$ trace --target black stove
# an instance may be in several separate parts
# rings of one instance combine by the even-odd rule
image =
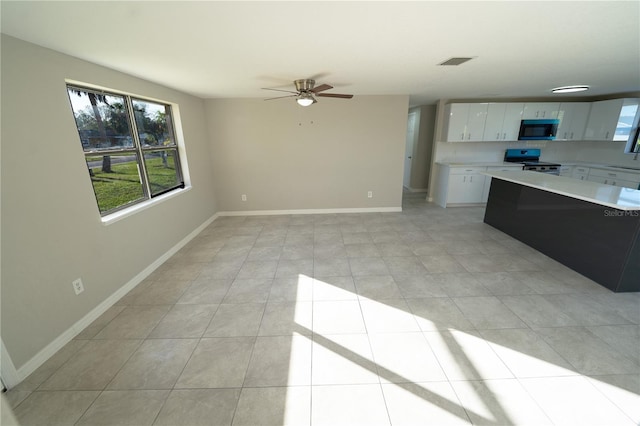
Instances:
[[[523,170],[540,172],[550,174],[559,175],[561,165],[556,163],[543,162],[539,161],[540,153],[540,149],[507,149],[505,153],[504,160],[505,162],[518,163],[523,164]]]

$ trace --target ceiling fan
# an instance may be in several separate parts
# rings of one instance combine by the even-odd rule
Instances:
[[[267,100],[271,100],[290,97],[297,97],[296,102],[302,106],[308,106],[317,102],[314,96],[323,97],[329,97],[346,99],[350,99],[354,96],[351,94],[323,93],[325,91],[333,88],[334,87],[327,84],[322,84],[316,87],[315,86],[315,80],[311,79],[299,79],[294,81],[296,91],[286,90],[271,88],[262,88],[265,90],[270,90],[291,93],[293,95],[288,95],[264,99]]]

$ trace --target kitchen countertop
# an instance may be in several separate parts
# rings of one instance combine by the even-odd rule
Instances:
[[[625,211],[640,211],[640,191],[628,188],[612,186],[589,181],[584,181],[566,177],[528,171],[490,171],[482,174],[526,186],[550,192]]]
[[[436,162],[436,164],[443,165],[451,167],[500,167],[507,166],[518,167],[522,167],[522,164],[518,163],[502,162]]]
[[[636,168],[629,167],[625,166],[606,165],[595,163],[577,162],[573,162],[558,162],[564,166],[573,166],[594,168],[610,170],[624,172],[636,173],[640,173],[640,165]]]
[[[548,162],[557,163],[566,166],[574,166],[594,168],[623,172],[636,173],[640,173],[640,165],[636,168],[624,166],[606,165],[602,164],[572,161],[565,162],[561,161],[547,160],[546,159],[542,162]],[[498,162],[475,162],[471,161],[465,162],[454,162],[440,161],[435,164],[450,166],[451,167],[491,167],[514,166],[518,166],[520,163]]]

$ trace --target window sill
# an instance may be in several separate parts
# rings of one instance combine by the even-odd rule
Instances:
[[[132,206],[105,216],[101,217],[101,221],[103,225],[107,226],[117,222],[125,218],[138,213],[165,201],[180,195],[191,190],[191,186],[186,186],[182,189],[178,189],[156,197],[152,199],[141,202]]]

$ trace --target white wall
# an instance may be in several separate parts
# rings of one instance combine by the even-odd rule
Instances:
[[[2,99],[2,155],[1,162],[2,272],[1,325],[2,339],[16,368],[20,368],[42,349],[212,216],[216,209],[203,100],[136,78],[3,35],[1,56]],[[66,91],[65,79],[72,79],[178,104],[193,189],[108,226],[102,225]],[[86,290],[77,297],[72,290],[71,281],[82,276]]]
[[[318,103],[305,108],[298,106],[293,99],[266,101],[259,99],[229,99],[207,100],[206,107],[216,191],[220,211],[238,211],[344,209],[401,209],[403,169],[408,101],[408,96],[355,96],[352,100],[320,98]],[[373,191],[373,198],[367,198],[367,191]],[[247,202],[241,201],[241,194],[246,194]]]

